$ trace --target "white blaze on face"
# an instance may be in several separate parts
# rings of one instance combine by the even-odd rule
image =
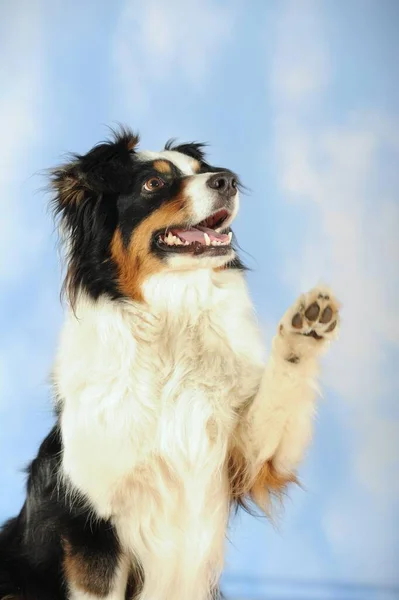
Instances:
[[[198,162],[197,160],[177,151],[166,150],[161,152],[147,151],[138,152],[136,155],[139,160],[146,161],[167,160],[174,164],[183,174],[188,176],[193,175],[197,172],[195,170],[198,166]]]

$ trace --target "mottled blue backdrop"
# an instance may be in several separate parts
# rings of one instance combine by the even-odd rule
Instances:
[[[342,335],[323,365],[323,387],[314,442],[300,473],[305,489],[293,489],[275,525],[242,514],[232,523],[225,579],[226,591],[241,598],[274,598],[388,600],[399,597],[399,510],[398,443],[399,427],[398,388],[399,301],[397,268],[399,256],[399,76],[399,2],[392,0],[90,0],[83,1],[5,0],[0,2],[0,443],[0,520],[14,514],[22,504],[24,481],[22,470],[53,422],[48,381],[62,316],[59,300],[60,272],[52,222],[47,212],[41,170],[58,162],[66,151],[83,152],[107,135],[107,126],[123,122],[141,131],[143,148],[160,149],[168,137],[209,141],[212,160],[236,169],[251,192],[244,199],[235,230],[251,270],[249,283],[268,341],[281,314],[301,291],[322,280],[332,285],[343,304]]]

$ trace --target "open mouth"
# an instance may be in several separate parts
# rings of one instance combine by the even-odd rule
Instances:
[[[155,237],[157,246],[166,251],[181,252],[189,252],[197,254],[201,254],[205,252],[209,252],[213,254],[221,254],[231,247],[232,235],[231,230],[223,231],[224,225],[228,220],[231,215],[227,210],[221,209],[208,217],[196,225],[186,229],[174,226],[164,231],[157,233]]]

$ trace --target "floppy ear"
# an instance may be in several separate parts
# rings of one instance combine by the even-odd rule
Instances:
[[[52,203],[55,217],[58,217],[61,228],[61,240],[66,246],[67,271],[63,287],[73,307],[79,289],[83,284],[95,298],[105,287],[111,295],[115,293],[113,282],[114,275],[109,257],[109,247],[117,222],[117,213],[116,196],[130,193],[134,184],[134,153],[139,140],[138,136],[126,129],[121,129],[112,139],[96,146],[84,155],[72,155],[71,160],[51,171],[50,181],[53,192]]]
[[[86,155],[73,154],[69,162],[52,170],[50,175],[51,185],[55,193],[55,213],[61,212],[70,205],[77,205],[88,198],[111,194],[127,194],[132,185],[133,181],[132,156],[139,141],[139,136],[126,128],[113,133],[113,138],[92,148]]]

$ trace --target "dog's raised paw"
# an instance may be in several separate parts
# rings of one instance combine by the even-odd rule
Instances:
[[[294,363],[299,361],[300,356],[317,350],[317,346],[324,346],[323,342],[329,341],[336,338],[338,334],[340,317],[339,313],[340,305],[331,290],[323,286],[319,286],[300,296],[294,304],[285,314],[279,326],[279,334],[286,342],[290,349],[287,355],[287,360]]]

